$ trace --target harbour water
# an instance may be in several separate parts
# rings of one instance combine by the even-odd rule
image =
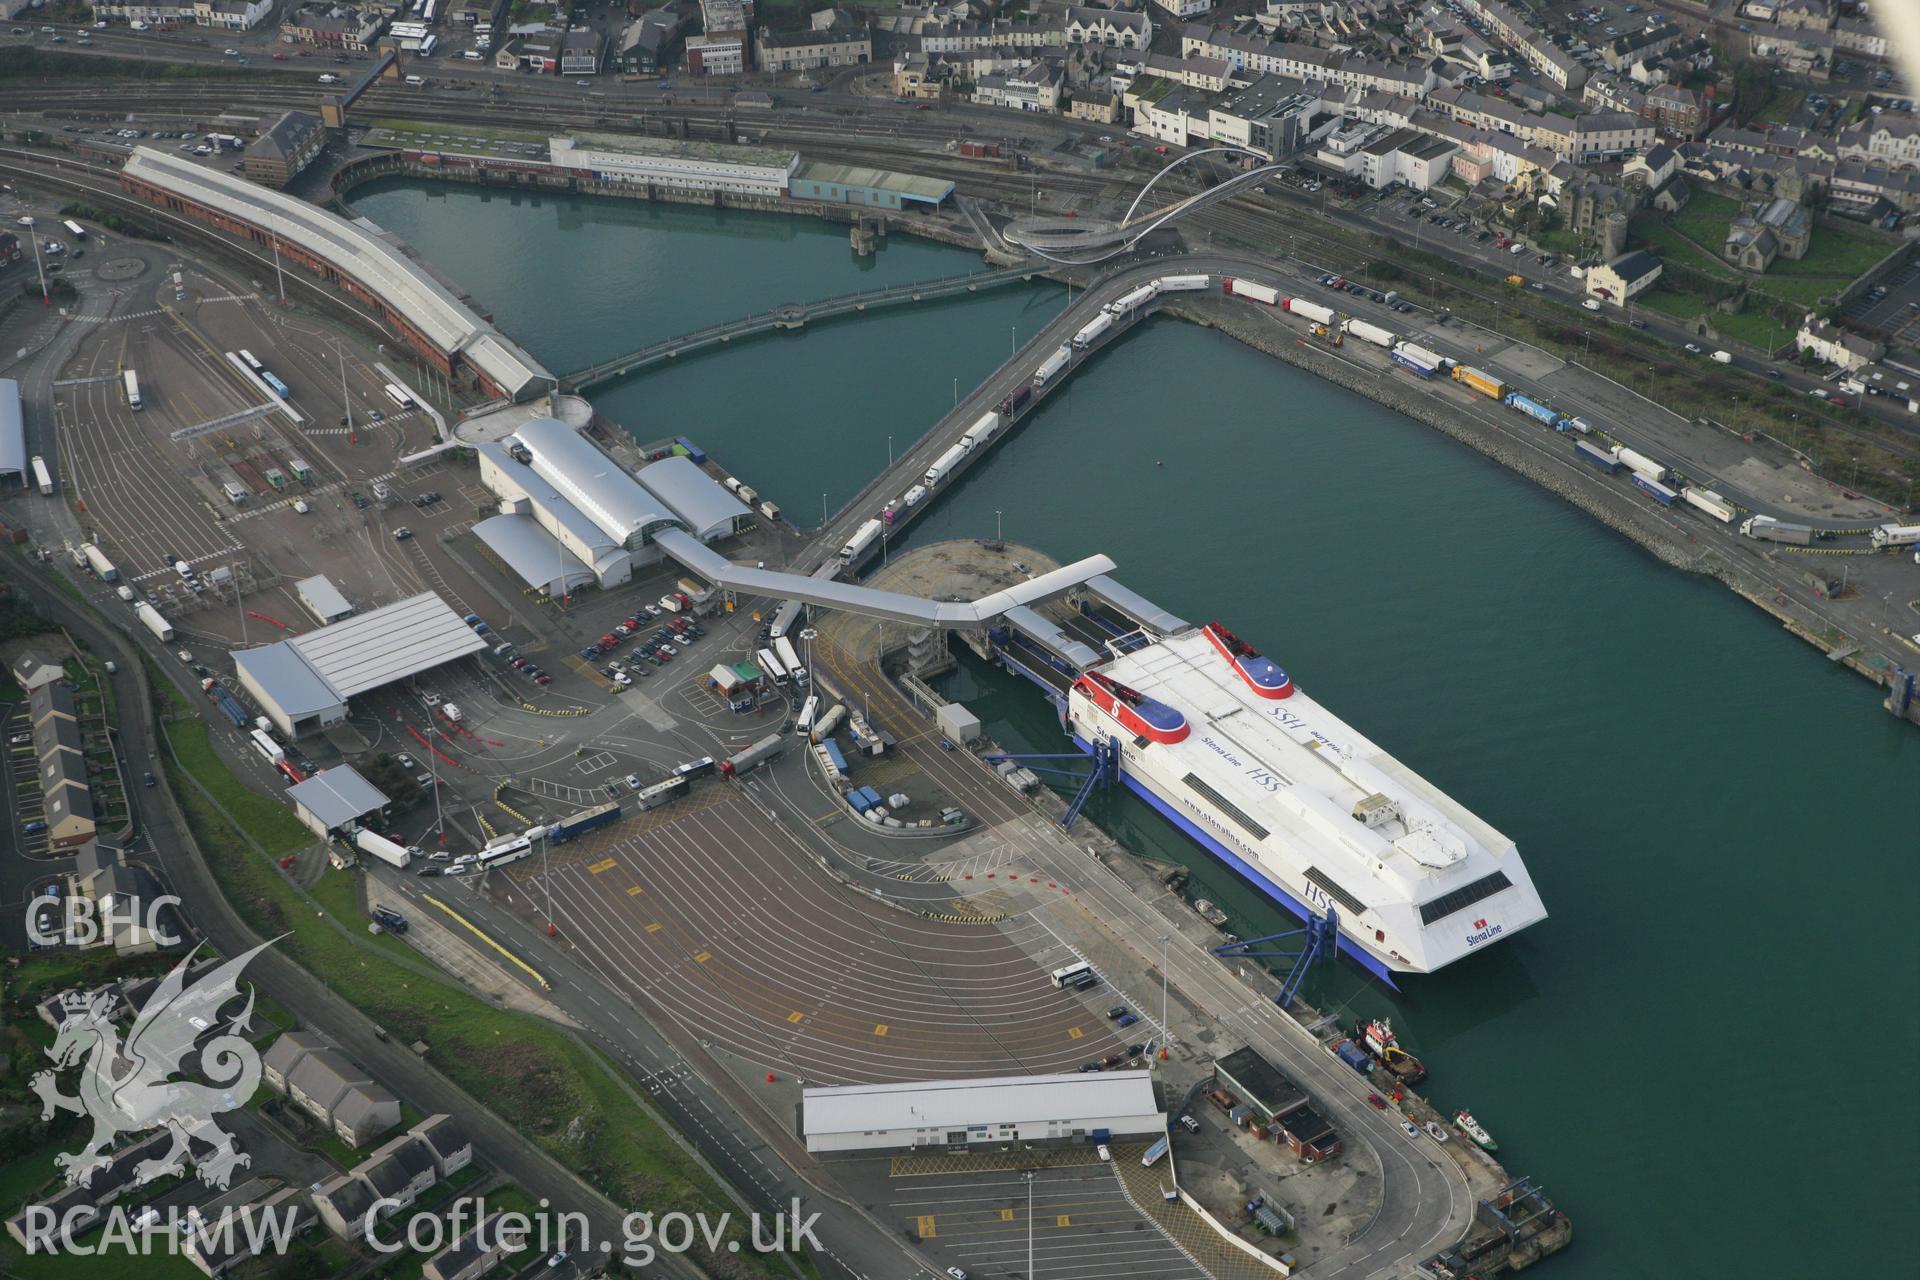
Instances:
[[[1873,692],[1713,583],[1678,574],[1534,486],[1414,422],[1200,329],[1162,318],[1100,356],[949,492],[909,540],[1004,534],[1064,559],[1105,550],[1129,585],[1192,621],[1219,620],[1281,662],[1309,692],[1518,841],[1552,918],[1392,997],[1343,966],[1321,971],[1308,992],[1321,1007],[1392,1014],[1402,1039],[1429,1061],[1436,1104],[1469,1107],[1495,1133],[1509,1169],[1536,1174],[1577,1223],[1576,1249],[1545,1264],[1547,1277],[1911,1274],[1905,1224],[1920,1184],[1911,1155],[1920,1132],[1900,1085],[1919,1048],[1920,946],[1911,863],[1920,851],[1920,738],[1875,708]],[[781,301],[968,269],[968,254],[895,239],[872,266],[852,258],[836,231],[812,223],[623,204],[514,200],[458,188],[383,187],[355,202],[491,305],[501,326],[559,368]],[[597,402],[642,436],[688,433],[796,511],[823,491],[835,507],[885,460],[885,437],[914,438],[962,386],[1005,358],[1009,324],[1026,334],[1060,303],[1058,292],[1042,289],[863,319],[722,353],[605,391]],[[1293,926],[1141,804],[1119,795],[1092,810],[1132,848],[1195,866],[1195,893],[1220,903],[1243,938]],[[1032,687],[970,663],[951,682],[1006,743],[1057,750],[1050,710]]]

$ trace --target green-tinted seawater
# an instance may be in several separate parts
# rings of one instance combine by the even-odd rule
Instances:
[[[1309,992],[1322,1006],[1385,1012],[1434,1071],[1429,1093],[1446,1109],[1469,1105],[1500,1140],[1510,1169],[1537,1174],[1575,1221],[1580,1241],[1545,1277],[1912,1274],[1915,1122],[1902,1086],[1920,1045],[1913,863],[1920,854],[1920,738],[1876,709],[1877,694],[1714,584],[1674,572],[1543,491],[1420,425],[1207,332],[1159,319],[1103,355],[946,495],[910,540],[992,535],[997,508],[1008,536],[1064,559],[1105,550],[1126,583],[1192,621],[1220,620],[1277,659],[1315,697],[1517,840],[1552,918],[1391,998],[1347,969],[1324,970]],[[385,187],[355,201],[491,305],[501,326],[558,369],[776,303],[968,269],[970,255],[898,239],[864,267],[837,232],[810,222],[623,204],[492,199],[466,189]],[[1061,303],[1057,291],[1033,290],[862,319],[729,351],[601,392],[596,403],[642,437],[688,433],[787,506],[841,502],[885,460],[885,437],[913,438],[950,403],[950,378],[977,379]],[[1242,937],[1293,926],[1141,804],[1117,797],[1095,811],[1135,849],[1185,860]],[[1003,740],[1056,747],[1056,725],[1038,692],[999,673],[970,666],[953,681]]]

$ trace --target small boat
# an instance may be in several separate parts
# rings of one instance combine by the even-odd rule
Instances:
[[[1194,909],[1208,923],[1217,927],[1225,924],[1228,918],[1227,914],[1208,899],[1197,899],[1194,903]]]
[[[1427,1121],[1424,1126],[1427,1135],[1438,1143],[1444,1143],[1450,1140],[1450,1136],[1444,1127],[1433,1121]]]
[[[1482,1148],[1490,1152],[1498,1151],[1499,1145],[1470,1112],[1463,1109],[1454,1114],[1454,1122],[1462,1132]]]

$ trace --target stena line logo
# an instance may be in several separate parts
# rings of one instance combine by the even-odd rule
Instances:
[[[1476,931],[1466,936],[1466,943],[1471,947],[1492,939],[1500,935],[1503,931],[1503,927],[1496,924],[1489,927],[1488,921],[1483,918],[1475,921],[1473,927]]]

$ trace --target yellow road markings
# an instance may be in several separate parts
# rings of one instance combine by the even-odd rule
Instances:
[[[650,934],[660,931],[663,927],[662,923],[657,922],[646,925],[645,931]]]
[[[591,874],[600,874],[617,866],[615,858],[609,857],[588,866]]]
[[[423,895],[426,901],[438,908],[464,927],[510,962],[533,978],[544,989],[551,990],[551,984],[542,974],[443,902],[430,895]]]
[[[1004,1222],[1011,1222],[1015,1220],[1014,1210],[1010,1208],[1003,1208],[999,1210],[1000,1220]]]
[[[794,1011],[788,1015],[786,1019],[789,1024],[797,1025],[804,1021],[805,1015],[799,1011]]]
[[[637,896],[644,892],[643,887],[637,884],[628,888],[626,892],[628,896]]]
[[[1067,1034],[1070,1039],[1078,1039],[1083,1038],[1084,1033],[1080,1027],[1074,1026],[1067,1029]]]
[[[711,959],[711,953],[703,950],[694,956],[694,963],[705,963]]]
[[[877,1024],[874,1029],[873,1034],[878,1037],[885,1037],[889,1031],[889,1024]]]
[[[1063,1213],[1056,1216],[1056,1226],[1059,1228],[1067,1228],[1071,1226],[1071,1216]]]
[[[937,1236],[935,1215],[918,1215],[916,1219],[916,1233],[922,1240],[931,1239]]]

